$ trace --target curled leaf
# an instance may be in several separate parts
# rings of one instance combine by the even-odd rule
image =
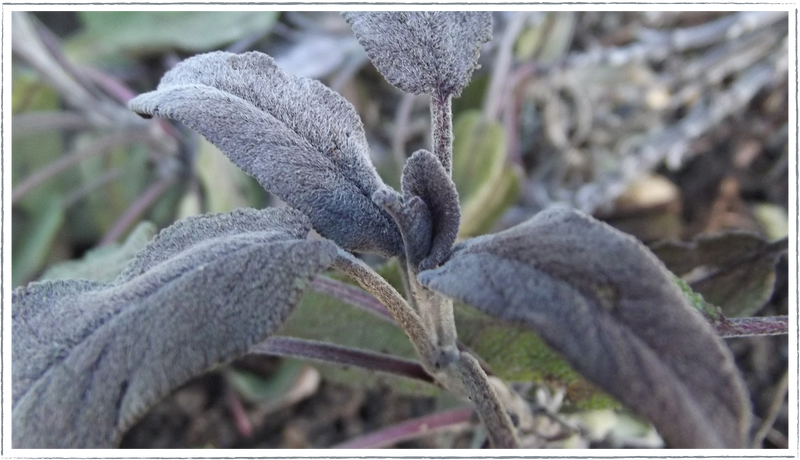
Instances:
[[[343,12],[343,17],[348,22],[373,63],[389,82],[405,92],[437,96],[443,99],[449,96],[458,97],[469,81],[472,73],[476,67],[481,44],[490,40],[492,35],[492,20],[490,12],[415,12],[411,11],[397,12]]]
[[[452,181],[442,165],[433,154],[425,150],[419,150],[408,159],[403,170],[402,182],[403,196],[386,187],[373,195],[373,201],[385,209],[393,216],[404,238],[407,259],[414,272],[435,267],[446,257],[456,239],[460,218],[460,210],[457,191]]]
[[[458,196],[455,185],[442,165],[433,154],[425,150],[419,150],[408,159],[403,172],[402,181],[402,188],[407,200],[417,196],[429,207],[432,222],[431,246],[426,258],[420,262],[420,269],[423,270],[435,267],[446,257],[457,237],[460,219],[460,210]]]
[[[345,249],[362,252],[375,252],[389,256],[402,253],[401,237],[390,216],[372,202],[371,195],[384,185],[370,161],[363,126],[354,108],[342,97],[317,81],[288,75],[279,68],[271,57],[256,51],[238,55],[225,52],[213,52],[192,57],[180,63],[163,77],[156,91],[143,94],[131,100],[128,107],[144,117],[159,116],[178,120],[199,132],[226,154],[231,161],[258,180],[260,184],[309,217],[315,229],[322,235],[335,241]]]
[[[85,281],[49,281],[18,288],[12,295],[12,401],[13,447],[18,448],[95,448],[115,446],[124,432],[153,404],[183,382],[214,365],[245,354],[251,345],[267,338],[280,327],[299,300],[307,283],[332,263],[337,249],[331,242],[304,239],[308,224],[296,210],[241,210],[233,214],[185,221],[161,233],[113,284]]]
[[[743,447],[749,423],[748,398],[729,351],[698,312],[691,307],[663,265],[639,241],[581,213],[563,208],[555,208],[538,214],[525,223],[501,233],[475,238],[458,245],[449,259],[439,268],[420,273],[418,278],[424,285],[470,304],[491,315],[535,329],[548,344],[563,355],[579,373],[652,422],[669,446],[676,447]]]

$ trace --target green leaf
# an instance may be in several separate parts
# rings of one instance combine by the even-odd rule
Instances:
[[[66,261],[52,266],[40,277],[40,281],[63,279],[79,279],[103,282],[111,282],[118,276],[127,264],[156,234],[157,228],[151,222],[141,222],[130,233],[123,244],[114,243],[108,246],[96,248],[89,251],[79,260]]]
[[[74,59],[80,61],[91,61],[120,53],[143,54],[157,54],[176,49],[193,52],[211,50],[253,34],[269,31],[278,17],[278,12],[262,11],[205,12],[197,11],[84,11],[79,13],[85,28],[81,32],[67,41],[66,45],[69,55]]]
[[[93,241],[105,234],[117,220],[144,191],[152,177],[149,170],[150,155],[146,146],[142,143],[124,143],[111,148],[108,152],[83,159],[75,168],[81,176],[83,184],[90,184],[98,180],[109,171],[118,169],[123,171],[120,177],[105,185],[92,190],[74,209],[79,210],[80,217],[69,219],[69,227],[85,241]],[[87,132],[77,135],[74,144],[77,151],[99,140],[96,134]],[[90,217],[89,221],[85,220],[85,216]]]
[[[459,339],[485,361],[498,376],[507,381],[522,382],[550,383],[566,389],[568,398],[579,407],[595,409],[619,407],[619,403],[602,391],[590,384],[571,368],[569,363],[560,355],[547,346],[538,334],[530,329],[513,324],[483,313],[468,305],[454,301],[454,313]]]
[[[269,379],[251,372],[230,367],[226,368],[224,372],[225,377],[246,400],[252,403],[269,403],[279,400],[295,386],[304,369],[308,364],[297,360],[287,359],[282,361],[280,367]]]
[[[204,209],[208,212],[228,212],[240,207],[245,207],[249,205],[243,188],[247,186],[249,177],[212,144],[199,136],[199,146],[196,167],[197,175],[203,187],[206,205]]]
[[[50,249],[65,219],[63,204],[58,196],[50,198],[47,202],[30,221],[22,223],[18,221],[15,225],[20,225],[25,232],[25,235],[18,235],[19,240],[15,246],[12,255],[12,285],[17,286],[34,277],[45,264],[51,254]]]
[[[486,122],[479,110],[470,110],[461,114],[454,123],[453,168],[453,177],[462,207],[462,216],[459,234],[462,238],[481,234],[489,230],[506,209],[518,198],[520,190],[520,173],[506,165],[506,139],[503,127],[497,122]]]
[[[523,173],[517,168],[505,166],[497,175],[490,178],[480,192],[463,208],[462,222],[459,232],[459,237],[464,238],[481,235],[491,230],[498,219],[503,215],[505,211],[517,201],[521,192]]]
[[[478,110],[469,110],[459,115],[454,122],[453,163],[453,173],[452,177],[458,191],[462,204],[468,202],[492,176],[502,169],[505,160],[506,142],[503,126],[496,122],[487,123],[483,118],[482,112]]]
[[[395,324],[376,315],[327,295],[308,290],[278,335],[313,340],[394,355],[402,358],[417,359],[416,352],[404,332]],[[438,389],[430,385],[417,381],[355,368],[345,368],[336,365],[314,362],[313,364],[325,378],[340,382],[367,388],[372,388],[382,385],[388,385],[400,392],[429,395],[438,393]]]
[[[732,232],[715,235],[701,235],[692,242],[663,242],[653,245],[652,250],[665,264],[670,270],[681,278],[708,302],[721,308],[724,315],[728,317],[740,317],[753,316],[771,297],[774,289],[775,271],[775,264],[779,256],[788,250],[786,240],[771,243],[759,235],[740,232]]]

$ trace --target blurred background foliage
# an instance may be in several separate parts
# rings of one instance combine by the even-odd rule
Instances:
[[[788,234],[788,18],[785,12],[506,12],[494,14],[495,38],[482,49],[481,66],[462,96],[454,102],[454,177],[462,205],[461,239],[513,226],[554,202],[569,203],[645,241],[689,285],[730,316],[788,314],[786,245],[776,247]],[[353,103],[364,123],[374,163],[385,182],[399,189],[399,175],[406,157],[431,143],[427,99],[405,94],[390,86],[371,65],[340,15],[332,12],[91,12],[13,13],[12,18],[12,282],[15,286],[39,279],[72,278],[112,280],[124,265],[159,229],[190,215],[283,204],[232,164],[214,146],[178,123],[140,119],[124,105],[133,95],[154,89],[163,73],[187,56],[216,49],[266,52],[289,74],[319,79]],[[453,400],[404,396],[422,391],[411,384],[351,370],[316,368],[294,361],[249,358],[183,388],[128,436],[127,446],[324,447],[394,421],[454,405]],[[503,377],[519,383],[532,397],[590,409],[614,405],[580,380],[531,334],[496,323],[464,305],[457,310],[460,338]],[[413,357],[413,351],[398,329],[326,295],[310,292],[282,333]],[[785,377],[788,354],[785,337],[728,340],[751,390],[756,415],[770,422],[762,436],[769,446],[782,447],[786,441]],[[605,434],[540,441],[546,446],[631,446],[635,435],[609,437],[619,425],[646,441],[649,435],[628,419],[600,411],[575,422]],[[479,431],[464,432],[411,442],[416,447],[468,447],[482,444]],[[340,400],[337,425],[332,430],[330,417],[296,405],[304,399]],[[396,267],[390,264],[380,270],[396,282]],[[323,384],[327,380],[351,383],[344,387]],[[364,410],[366,402],[384,411]]]

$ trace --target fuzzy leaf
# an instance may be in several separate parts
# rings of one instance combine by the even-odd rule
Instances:
[[[730,317],[746,317],[757,313],[772,296],[775,278],[775,265],[779,256],[787,251],[787,240],[771,243],[759,235],[740,232],[732,232],[716,235],[704,235],[689,243],[666,241],[653,246],[652,250],[672,272],[679,276],[707,301],[720,307],[724,315]]]
[[[262,211],[249,209],[228,214],[187,219],[167,229],[152,241],[113,284],[85,281],[56,281],[36,283],[16,290],[12,297],[13,444],[14,448],[111,447],[150,405],[190,378],[219,363],[245,354],[251,345],[275,333],[300,299],[305,286],[315,275],[332,264],[337,248],[329,242],[305,240],[309,224],[297,211],[269,209]]]
[[[391,84],[406,92],[417,94],[428,94],[444,98],[448,96],[458,97],[469,81],[472,73],[476,67],[481,44],[492,39],[492,18],[489,12],[372,12],[348,12],[343,15],[373,63]]]
[[[446,257],[457,237],[460,219],[460,210],[457,191],[453,182],[438,159],[431,153],[425,150],[419,150],[408,159],[403,172],[402,181],[402,188],[406,201],[416,196],[429,208],[432,224],[432,228],[430,249],[426,258],[421,261],[419,269],[423,270],[435,267]]]
[[[651,420],[667,443],[673,447],[743,447],[749,425],[748,398],[729,351],[698,312],[691,307],[667,270],[644,246],[633,238],[576,211],[556,207],[540,213],[525,223],[503,232],[466,241],[455,248],[451,258],[439,268],[420,273],[419,280],[429,287],[468,303],[491,315],[535,329],[548,344],[563,355],[586,378],[634,410]]]
[[[238,55],[225,52],[214,52],[193,57],[182,62],[164,76],[156,91],[141,95],[129,102],[129,107],[142,116],[158,116],[177,119],[202,134],[228,156],[232,162],[257,179],[261,185],[309,216],[315,229],[322,235],[335,241],[345,249],[362,252],[375,252],[389,256],[402,253],[401,236],[390,216],[372,202],[371,195],[384,185],[370,161],[363,126],[352,105],[318,81],[290,76],[279,69],[271,57],[255,51]]]

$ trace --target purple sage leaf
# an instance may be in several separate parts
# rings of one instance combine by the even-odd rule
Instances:
[[[261,185],[310,217],[314,227],[319,233],[351,251],[374,252],[388,256],[402,253],[401,236],[390,216],[372,202],[371,195],[383,185],[369,158],[368,146],[362,124],[353,106],[342,97],[316,80],[291,76],[282,71],[271,57],[258,52],[239,54],[212,52],[187,59],[165,74],[156,91],[143,94],[130,101],[129,107],[144,117],[158,116],[177,120],[198,131],[228,156],[232,162],[257,179]]]
[[[12,295],[12,443],[15,448],[112,448],[124,433],[149,407],[179,385],[215,365],[246,354],[252,345],[264,340],[280,328],[315,275],[330,267],[338,248],[329,241],[304,239],[310,223],[298,211],[269,209],[264,211],[240,210],[228,215],[190,219],[162,232],[113,284],[84,281],[49,281],[18,288]]]
[[[419,269],[424,270],[435,267],[448,255],[457,236],[460,222],[460,210],[458,196],[455,185],[437,158],[431,153],[425,150],[419,150],[408,159],[403,171],[402,182],[402,190],[407,201],[414,197],[418,197],[428,206],[432,222],[432,229],[430,249],[426,258],[421,261]]]
[[[691,307],[661,262],[635,239],[576,211],[561,207],[541,212],[525,223],[500,233],[471,239],[457,245],[448,261],[439,268],[419,273],[419,281],[428,287],[468,303],[493,316],[533,328],[580,373],[623,403],[651,421],[670,447],[744,448],[749,422],[749,399],[729,351],[700,313]]]
[[[391,84],[408,93],[434,95],[443,99],[449,96],[458,97],[471,78],[471,74],[476,67],[481,44],[490,40],[492,36],[492,18],[490,12],[388,12],[371,11],[367,12],[347,12],[342,15],[349,24],[375,66]]]

